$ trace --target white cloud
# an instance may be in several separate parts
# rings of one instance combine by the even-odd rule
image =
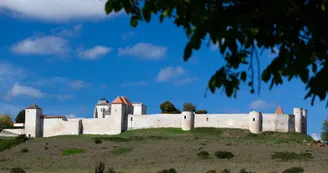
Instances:
[[[182,67],[178,66],[176,67],[168,67],[160,70],[160,71],[157,76],[157,82],[163,82],[179,78],[180,77],[186,72]]]
[[[96,46],[92,48],[84,50],[82,49],[83,50],[78,50],[78,54],[80,58],[87,60],[94,60],[98,59],[103,56],[111,52],[112,49],[108,47],[102,46],[98,46],[100,45]]]
[[[197,80],[199,78],[195,77],[191,77],[189,78],[185,78],[177,80],[173,83],[176,85],[183,85],[191,83]]]
[[[118,51],[118,56],[132,56],[139,57],[144,59],[155,60],[160,59],[166,56],[167,48],[168,47],[158,46],[148,43],[144,43],[142,42],[130,47],[132,46],[125,47],[127,48],[119,48]]]
[[[55,34],[53,35],[56,35],[62,37],[74,37],[80,34],[81,28],[82,30],[83,25],[79,24],[80,25],[76,25],[69,29],[62,27],[56,28],[51,31]]]
[[[320,135],[315,133],[311,133],[310,136],[315,140],[321,140],[321,139]]]
[[[74,81],[70,81],[68,82],[68,86],[72,88],[77,89],[85,88],[90,86],[91,85],[81,80],[76,80]]]
[[[65,54],[69,52],[69,47],[68,42],[64,39],[60,37],[54,36],[36,36],[38,37],[28,38],[19,42],[11,47],[12,51],[18,54],[43,55],[61,55]]]
[[[32,18],[41,20],[50,21],[60,22],[72,20],[91,19],[98,19],[105,18],[106,16],[104,8],[107,1],[105,0],[45,0],[0,0],[0,11],[5,10],[9,11],[9,14],[16,16]],[[124,10],[120,11],[120,12],[109,15],[109,17],[113,17],[125,14]]]
[[[142,82],[128,82],[121,84],[121,87],[134,86],[143,86],[148,85],[148,83],[144,81],[140,81]]]
[[[47,95],[40,90],[29,86],[27,86],[21,85],[17,83],[15,83],[8,93],[9,97],[26,96],[34,98],[42,98],[46,96]]]
[[[19,112],[20,111],[24,109],[26,107],[20,106],[18,106],[4,103],[0,103],[0,114],[5,113],[9,114],[10,115],[14,118],[16,117],[16,116]]]
[[[135,33],[133,32],[127,32],[129,33],[124,33],[122,36],[122,40],[125,41],[129,40],[131,37],[135,36]]]
[[[66,118],[71,119],[76,118],[76,115],[74,114],[67,114],[69,115],[64,115]]]
[[[14,82],[15,80],[23,78],[27,72],[23,69],[15,65],[8,63],[9,62],[0,61],[0,80],[1,86],[5,86],[3,85],[8,84]]]
[[[266,109],[274,107],[276,105],[273,103],[268,103],[263,100],[256,100],[252,102],[247,106],[251,109]]]

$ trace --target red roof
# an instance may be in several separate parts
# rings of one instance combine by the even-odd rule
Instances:
[[[279,105],[276,110],[275,113],[276,114],[284,114],[284,113],[280,105]]]
[[[112,104],[121,104],[132,105],[128,98],[124,96],[120,97],[118,97],[112,101]]]

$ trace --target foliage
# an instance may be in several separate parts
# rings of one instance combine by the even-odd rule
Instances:
[[[234,157],[233,153],[225,151],[216,151],[215,154],[216,157],[220,159],[232,159],[230,158]]]
[[[160,103],[160,108],[162,111],[162,113],[176,114],[180,114],[182,112],[174,106],[174,104],[168,101],[163,102],[161,105]]]
[[[25,142],[29,139],[24,135],[20,135],[14,138],[0,139],[0,152],[8,149],[15,146]]]
[[[104,162],[99,162],[99,163],[95,168],[95,173],[111,173],[116,173],[113,168],[110,168],[106,171],[108,172],[105,172],[105,166]]]
[[[99,139],[96,139],[94,140],[95,144],[99,144],[103,142]]]
[[[218,46],[220,54],[224,57],[225,62],[210,79],[208,86],[213,94],[218,87],[224,89],[227,97],[236,96],[237,92],[240,88],[240,82],[247,82],[250,87],[250,92],[254,93],[254,82],[255,74],[253,64],[257,63],[258,80],[266,82],[270,82],[270,89],[275,85],[279,85],[283,84],[284,79],[290,80],[299,77],[309,91],[304,98],[312,98],[312,106],[317,95],[320,100],[325,100],[328,89],[328,82],[326,78],[328,74],[328,63],[326,54],[328,49],[328,37],[326,21],[328,14],[327,8],[328,4],[326,0],[309,1],[307,0],[274,0],[276,1],[230,0],[221,1],[213,0],[154,0],[150,1],[128,0],[108,0],[105,6],[105,10],[107,14],[119,11],[123,9],[130,17],[130,25],[136,28],[140,20],[148,23],[156,14],[159,18],[160,23],[166,18],[173,19],[174,24],[179,27],[183,27],[185,33],[189,40],[185,47],[183,59],[186,61],[192,56],[192,52],[200,49],[204,41]],[[264,49],[268,49],[277,54],[269,65],[262,71],[260,71],[260,60],[258,50],[262,54]]]
[[[304,171],[304,169],[300,167],[294,167],[287,169],[282,172],[284,173],[303,173]]]
[[[210,170],[205,173],[216,173],[216,171],[214,170]]]
[[[76,148],[69,148],[71,149],[67,149],[62,152],[62,156],[63,154],[64,156],[76,154],[82,153],[86,152],[82,149]]]
[[[25,173],[25,171],[23,169],[19,168],[11,168],[10,171],[10,173]]]
[[[209,158],[210,154],[206,151],[202,151],[196,154],[200,157],[200,158],[205,159]]]
[[[256,173],[254,172],[246,171],[245,169],[242,169],[238,172],[241,173]]]
[[[13,126],[12,117],[10,115],[6,114],[2,114],[1,116],[0,114],[0,127],[4,128],[7,127],[11,127]]]
[[[328,142],[328,118],[326,119],[325,119],[322,126],[321,139],[322,141],[327,142]]]
[[[184,103],[183,107],[183,111],[197,112],[196,111],[196,106],[194,104],[187,102],[188,103]]]
[[[166,169],[156,172],[159,173],[177,173],[177,171],[173,168],[169,168],[171,169]]]
[[[220,171],[220,173],[231,173],[231,171],[227,169],[223,169],[225,170]]]
[[[119,147],[121,148],[116,148],[111,151],[112,153],[116,154],[120,154],[132,151],[132,150],[133,149],[129,148]]]
[[[15,119],[15,122],[18,123],[25,123],[25,110],[24,109],[20,111],[17,115]]]
[[[198,110],[197,109],[196,114],[207,114],[207,110]]]
[[[26,153],[30,151],[26,148],[23,148],[19,151],[22,153]]]
[[[273,156],[272,154],[272,159],[278,159],[281,161],[300,160],[306,160],[311,159],[313,158],[311,153],[303,153],[287,152],[274,152]]]

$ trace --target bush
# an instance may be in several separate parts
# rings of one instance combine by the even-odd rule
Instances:
[[[220,172],[221,173],[230,173],[231,171],[227,169],[225,169]]]
[[[99,144],[103,142],[99,139],[96,139],[94,140],[95,144]]]
[[[20,135],[14,138],[6,139],[0,139],[0,151],[3,151],[12,147],[20,144],[21,143],[27,142],[25,141],[29,139],[24,135]]]
[[[26,153],[30,151],[26,148],[23,148],[19,151],[22,153]]]
[[[195,113],[198,114],[207,114],[207,110],[199,110]]]
[[[198,156],[203,159],[207,159],[210,155],[207,151],[202,151],[196,154],[198,155]]]
[[[288,169],[287,168],[284,172],[283,170],[283,173],[303,173],[304,171],[304,169],[300,167],[293,167]]]
[[[99,162],[99,163],[95,168],[95,173],[105,173],[105,166],[104,162]],[[106,173],[116,173],[116,172],[113,168],[109,168]]]
[[[216,157],[220,159],[230,159],[235,156],[230,152],[224,151],[216,151],[215,154]]]
[[[156,172],[159,173],[177,173],[177,171],[173,168],[169,168],[171,169],[166,169]]]
[[[205,173],[216,173],[216,171],[214,170],[210,170]]]
[[[10,171],[10,173],[26,173],[23,169],[19,168],[11,168]]]
[[[293,152],[274,152],[273,156],[272,154],[272,159],[280,159],[280,161],[298,160],[304,160],[311,159],[313,158],[311,153],[298,153],[300,154]]]
[[[244,169],[242,169],[238,172],[241,173],[256,173],[254,172],[249,172]]]
[[[45,145],[44,150],[48,150],[49,149],[47,145],[46,147]]]

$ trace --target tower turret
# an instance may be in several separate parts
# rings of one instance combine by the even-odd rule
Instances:
[[[302,133],[302,118],[303,120],[302,115],[302,110],[303,112],[302,108],[294,108],[294,112],[292,113],[294,113],[295,121],[295,132]]]
[[[185,111],[181,113],[182,123],[182,130],[183,130],[187,131],[192,129],[194,126],[194,119],[195,117],[194,112]]]
[[[249,113],[249,129],[251,133],[258,133],[262,132],[262,126],[263,120],[262,113],[260,112],[253,111]]]
[[[34,103],[33,104],[26,108],[25,111],[25,132],[26,136],[31,137],[42,137],[42,128],[40,128],[44,125],[40,124],[44,122],[41,120],[42,116],[42,109]]]

